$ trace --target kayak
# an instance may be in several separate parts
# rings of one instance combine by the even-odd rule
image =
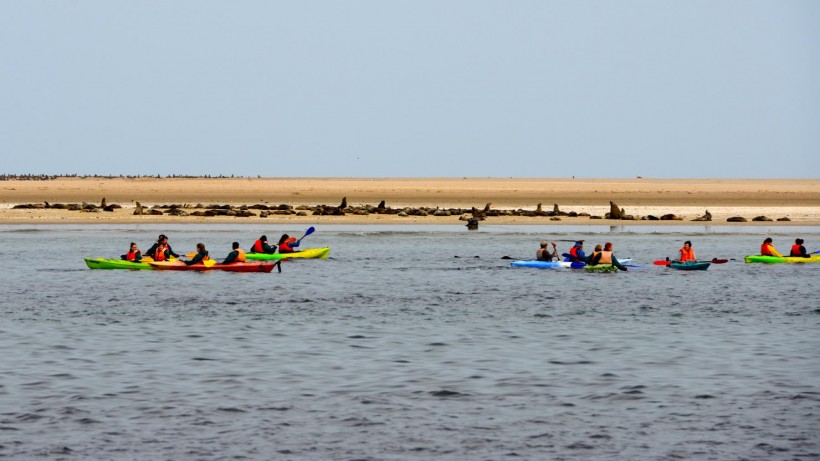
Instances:
[[[152,268],[160,270],[189,271],[206,271],[217,270],[233,272],[271,272],[275,266],[275,264],[256,262],[236,262],[228,264],[199,264],[187,265],[183,262],[178,261],[176,262],[153,262],[149,263]]]
[[[263,253],[246,253],[246,259],[251,260],[278,260],[296,258],[325,259],[329,256],[330,247],[323,247],[321,248],[315,248],[307,249],[290,253],[275,253],[271,254]]]
[[[149,270],[153,269],[148,262],[135,262],[118,259],[92,258],[84,258],[85,262],[90,269],[118,269],[141,270]]]
[[[583,268],[587,265],[583,262],[553,261],[525,260],[520,260],[511,262],[511,267],[522,267],[533,268],[548,269],[569,268],[578,269]],[[622,264],[628,264],[632,262],[631,258],[618,261]]]
[[[757,255],[744,256],[745,263],[820,263],[820,255],[813,255],[809,258],[797,257],[781,257]]]
[[[585,266],[585,263],[581,262],[576,262],[574,263],[562,261],[551,261],[529,260],[520,260],[511,262],[511,267],[521,267],[545,269],[574,268],[580,268]]]
[[[712,262],[706,261],[687,261],[682,263],[680,262],[670,262],[669,267],[673,269],[682,270],[707,270],[711,263]]]
[[[618,271],[617,267],[613,265],[609,264],[599,264],[597,265],[587,265],[583,268],[588,272],[614,272]]]

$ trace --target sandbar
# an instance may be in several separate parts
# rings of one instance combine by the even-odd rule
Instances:
[[[376,205],[383,200],[391,208],[483,208],[488,204],[495,210],[535,210],[538,205],[550,212],[556,204],[563,211],[603,216],[610,208],[610,200],[638,219],[628,224],[684,224],[709,211],[715,225],[820,225],[820,179],[673,179],[651,178],[616,179],[552,178],[191,178],[59,177],[45,180],[0,180],[0,224],[61,224],[215,223],[226,222],[271,223],[386,224],[455,224],[464,216],[402,216],[385,214],[322,216],[271,215],[267,217],[214,217],[133,215],[137,202],[146,207],[176,204],[190,208],[215,204],[236,206],[262,204],[269,206],[284,204],[294,206],[339,205],[344,197],[349,206]],[[560,221],[541,216],[498,216],[486,218],[486,224],[610,224],[613,220],[562,216]],[[15,204],[100,203],[103,198],[122,207],[111,212],[92,213],[49,208],[14,209]],[[681,221],[640,221],[641,216],[675,214]],[[751,222],[755,216],[791,219],[786,222]],[[727,223],[726,218],[741,215],[748,223]]]

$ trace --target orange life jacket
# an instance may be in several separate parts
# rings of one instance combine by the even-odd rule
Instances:
[[[138,251],[133,251],[135,252],[130,251],[126,253],[126,260],[129,261],[135,261],[136,257],[136,255],[140,252]]]
[[[289,245],[297,241],[297,239],[293,237],[291,237],[282,242],[279,246],[279,252],[281,253],[292,252],[294,251],[292,247]]]
[[[155,252],[154,259],[154,260],[159,262],[161,261],[166,261],[165,252],[167,248],[165,245],[158,245]]]
[[[239,248],[238,248],[234,251],[237,251],[238,254],[235,260],[237,262],[246,262],[246,260],[245,251]]]
[[[599,261],[599,264],[612,264],[612,251],[601,251],[601,257]]]
[[[771,245],[767,243],[765,243],[761,245],[761,255],[769,256],[773,256],[771,250]]]
[[[696,260],[694,250],[690,247],[688,250],[684,247],[679,250],[680,252],[680,261],[683,262],[688,261],[692,261]]]
[[[258,253],[262,253],[263,251],[262,241],[261,240],[257,240],[252,246],[251,248],[251,252]]]

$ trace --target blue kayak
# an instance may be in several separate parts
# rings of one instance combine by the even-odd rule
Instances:
[[[573,262],[573,263],[561,261],[550,261],[528,260],[511,261],[511,267],[522,267],[533,268],[548,269],[571,268],[581,268],[585,266],[585,263],[581,262]]]

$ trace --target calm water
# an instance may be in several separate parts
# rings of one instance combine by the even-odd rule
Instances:
[[[160,231],[168,233],[176,251],[190,251],[201,240],[215,256],[224,256],[234,239],[247,246],[260,235],[302,234],[303,228],[211,227],[0,227],[0,260],[28,262],[0,272],[0,459],[339,459],[478,459],[657,459],[820,459],[820,265],[745,265],[741,256],[755,252],[765,235],[772,235],[781,252],[797,237],[804,237],[810,250],[820,249],[820,229],[710,229],[698,228],[634,229],[486,226],[476,233],[462,227],[321,227],[303,242],[304,247],[331,246],[331,259],[284,263],[282,274],[178,273],[87,270],[82,257],[118,257],[133,239],[145,250]],[[593,274],[570,270],[511,269],[502,256],[529,259],[541,239],[615,242],[615,254],[649,266],[629,273]],[[700,258],[739,258],[704,272],[683,273],[650,265],[652,260],[672,255],[690,237]]]

